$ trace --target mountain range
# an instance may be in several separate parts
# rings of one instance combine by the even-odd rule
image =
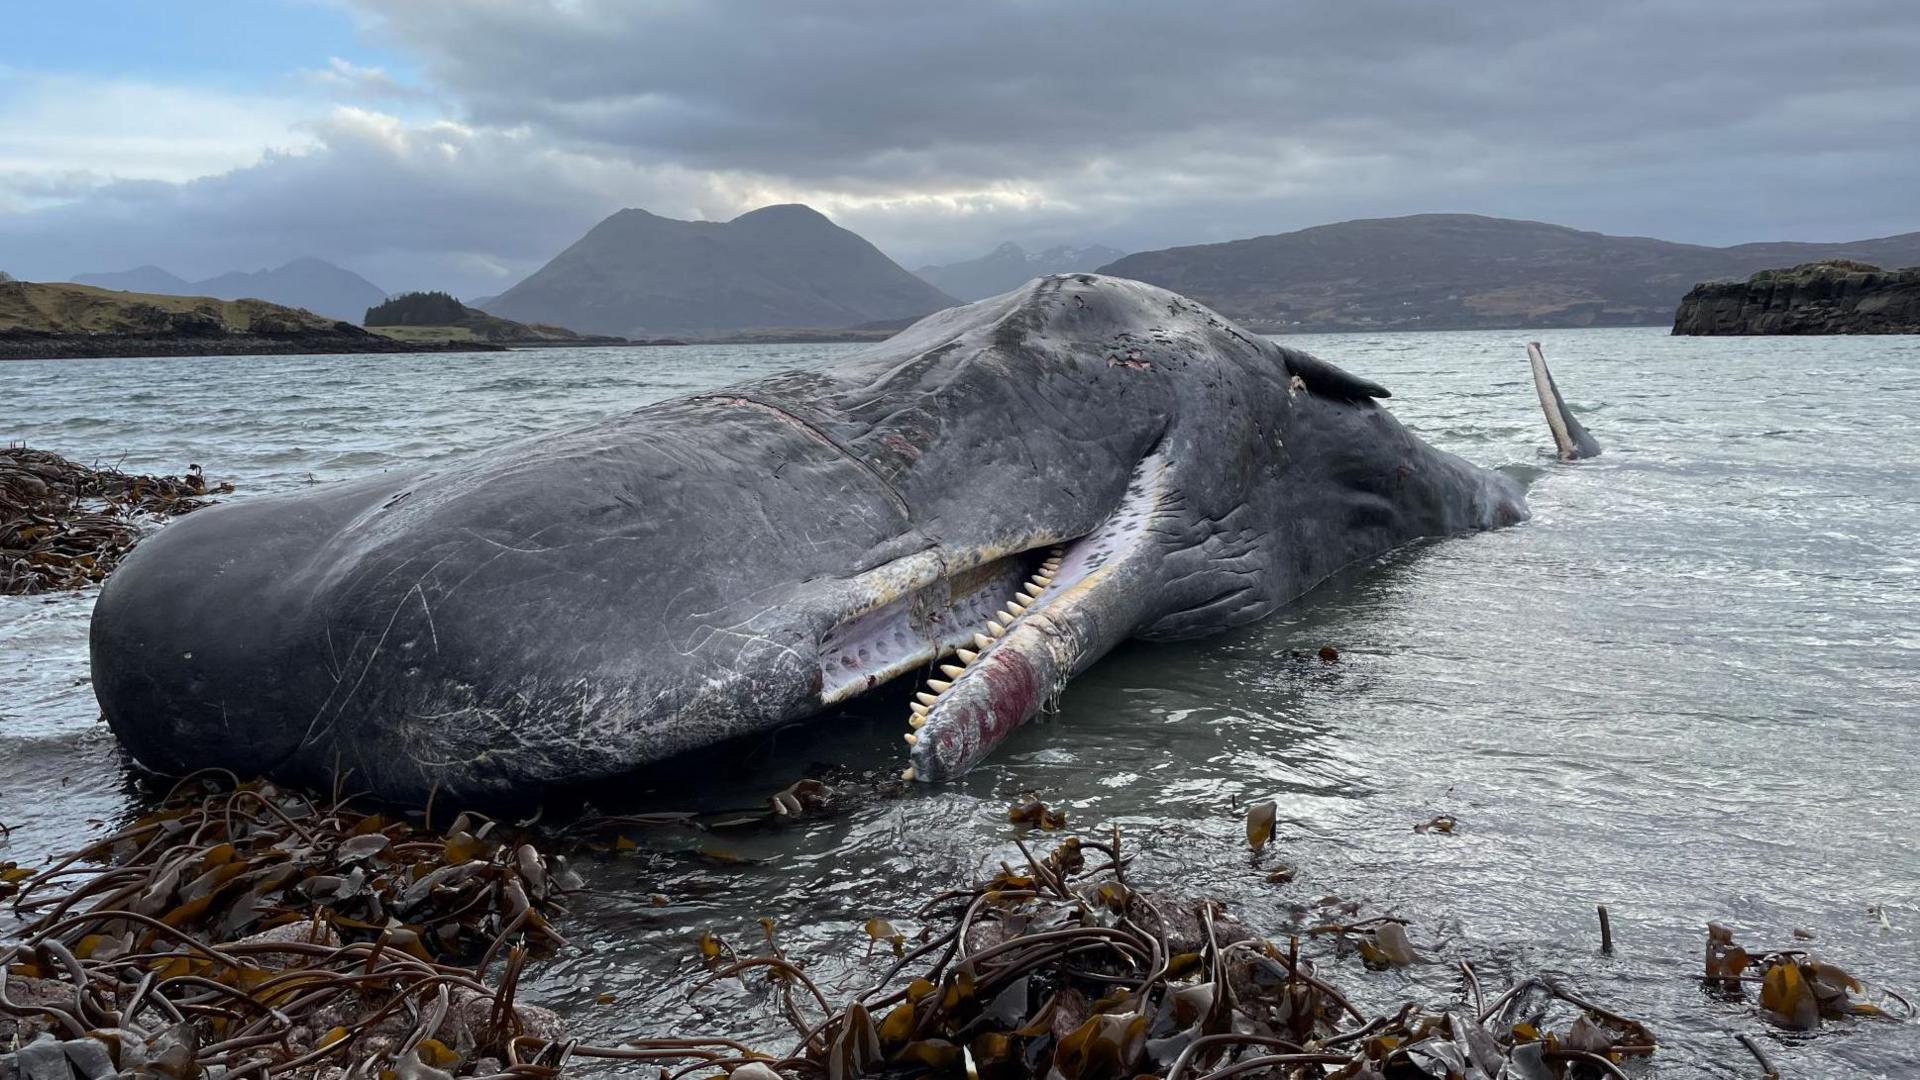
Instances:
[[[276,268],[250,272],[230,272],[200,281],[189,281],[156,266],[144,265],[127,271],[76,275],[72,282],[110,290],[181,296],[204,296],[228,300],[259,299],[358,324],[367,309],[386,300],[386,292],[359,275],[321,259],[298,258]]]
[[[842,327],[917,316],[955,305],[957,300],[905,270],[865,240],[804,205],[788,204],[760,208],[725,222],[682,221],[631,208],[612,214],[530,276],[483,305],[488,313],[523,322],[553,324],[583,332],[637,337],[720,334],[757,329]]]
[[[1125,253],[1117,249],[1096,245],[1075,247],[1057,246],[1037,252],[1029,252],[1016,243],[1006,241],[987,254],[974,259],[942,265],[925,266],[915,271],[917,275],[945,292],[963,300],[972,301],[1007,292],[1038,276],[1060,273],[1089,271],[1121,258]]]
[[[1402,217],[1357,220],[1248,239],[1138,253],[1107,263],[1099,272],[1143,280],[1182,293],[1262,332],[1670,325],[1680,300],[1694,284],[1823,259],[1850,259],[1893,268],[1920,263],[1920,233],[1840,243],[1761,242],[1721,248],[1601,234],[1545,223],[1460,214],[1426,214]]]
[[[872,336],[959,302],[1005,292],[1040,274],[1089,270],[1142,280],[1186,294],[1262,332],[1669,325],[1682,298],[1694,284],[1826,259],[1846,259],[1891,268],[1920,264],[1920,233],[1835,243],[1766,242],[1714,247],[1584,231],[1553,224],[1464,214],[1429,214],[1348,221],[1279,234],[1125,255],[1102,247],[1056,247],[1033,253],[1008,242],[979,258],[909,272],[859,236],[804,205],[765,206],[725,222],[680,221],[633,208],[615,212],[510,290],[469,305],[501,318],[586,333],[634,338],[694,337],[810,341],[855,327]],[[343,268],[309,257],[269,270],[189,282],[155,266],[77,277],[78,283],[146,293],[263,299],[354,322],[387,297],[375,285]]]

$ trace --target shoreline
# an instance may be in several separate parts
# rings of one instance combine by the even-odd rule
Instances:
[[[318,339],[253,336],[171,338],[133,335],[0,334],[0,360],[61,360],[220,356],[315,355],[509,351],[505,346],[481,342],[406,342],[375,336],[330,336]]]

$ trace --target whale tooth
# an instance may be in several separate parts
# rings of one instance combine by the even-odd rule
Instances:
[[[929,710],[929,706],[917,700],[910,702],[910,709],[914,714],[923,716],[927,714]]]
[[[983,651],[991,647],[993,643],[993,639],[984,634],[976,633],[973,640],[978,648]]]
[[[937,699],[934,694],[922,691],[916,694],[916,698],[919,702],[929,706],[934,703]]]
[[[927,722],[927,718],[925,714],[911,714],[908,722],[912,728],[918,729],[924,726]]]
[[[940,670],[950,678],[958,678],[965,670],[963,666],[955,665],[941,665]]]
[[[1023,604],[1031,605],[1037,597],[1025,591],[1015,593],[1015,599]]]
[[[964,648],[956,649],[956,654],[963,663],[970,665],[978,658],[979,653],[973,650],[969,650]]]
[[[1024,614],[1027,609],[1027,605],[1016,603],[1011,603],[1007,606],[1014,615]]]
[[[1010,602],[1004,606],[998,614],[999,618],[1004,622],[1012,622],[1017,613],[1017,605]]]
[[[910,766],[905,769],[901,775],[902,781],[913,781],[916,777],[916,772],[914,768]]]
[[[989,630],[995,638],[1005,634],[1005,628],[1001,623],[990,620],[987,625]]]
[[[908,745],[917,745],[918,741],[918,735],[913,732],[904,733],[904,739]]]
[[[927,679],[927,685],[937,693],[942,692],[950,688],[951,683],[945,680],[931,679]]]
[[[1055,576],[1052,572],[1044,571],[1033,576],[1033,580],[1044,585],[1049,585],[1055,580]]]

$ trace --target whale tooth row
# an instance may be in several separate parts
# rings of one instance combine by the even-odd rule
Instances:
[[[930,691],[917,692],[910,704],[909,724],[911,728],[903,737],[908,746],[918,746],[919,730],[927,723],[931,706],[937,702],[938,695],[951,688],[953,682],[1005,633],[1010,624],[1037,602],[1037,598],[1053,583],[1064,558],[1064,547],[1055,546],[1038,569],[986,626],[987,633],[976,632],[972,639],[975,649],[958,648],[955,652],[960,664],[942,664],[939,669],[946,679],[929,678],[926,684]],[[916,779],[916,769],[910,766],[902,774],[903,782]]]

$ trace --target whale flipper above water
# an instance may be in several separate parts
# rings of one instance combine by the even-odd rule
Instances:
[[[213,765],[320,786],[340,770],[385,798],[521,796],[619,773],[734,736],[767,732],[936,663],[906,718],[911,775],[937,781],[969,769],[1076,675],[1124,639],[1207,635],[1265,617],[1342,568],[1414,540],[1515,524],[1528,514],[1518,482],[1425,444],[1376,402],[1385,389],[1236,327],[1201,305],[1137,281],[1069,274],[941,314],[825,366],[681,398],[434,467],[212,508],[170,525],[138,547],[102,590],[92,625],[93,684],[111,728],[143,764],[174,773]]]
[[[1599,456],[1603,449],[1580,423],[1566,404],[1548,368],[1539,342],[1529,342],[1527,350],[1537,393],[1556,443],[1558,455],[1563,462]]]

